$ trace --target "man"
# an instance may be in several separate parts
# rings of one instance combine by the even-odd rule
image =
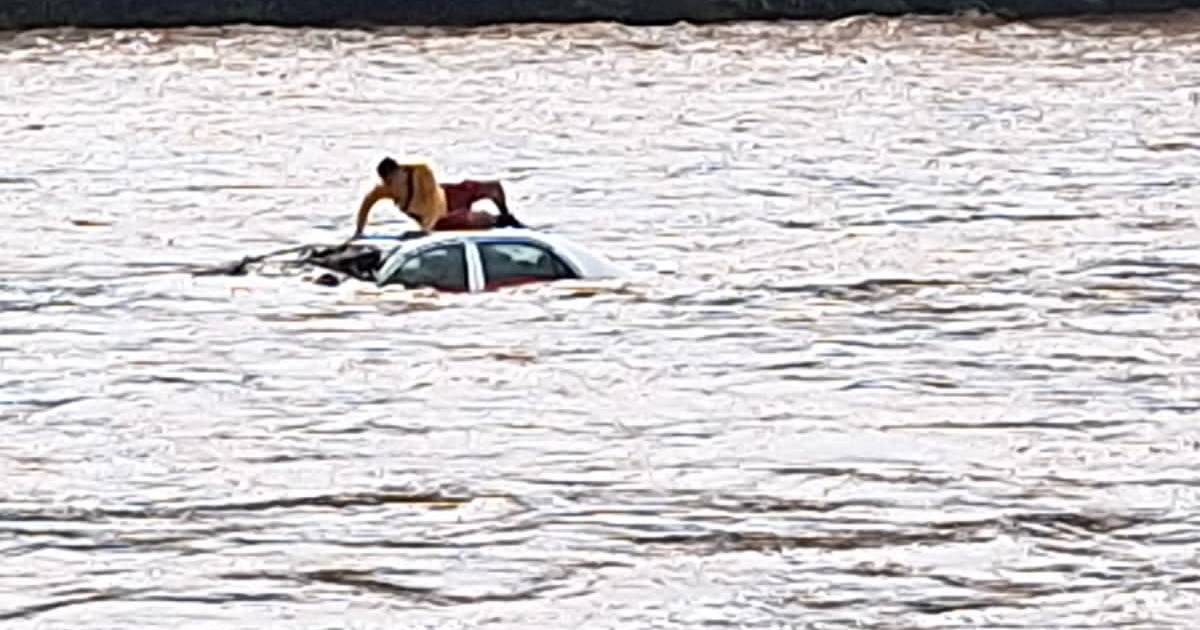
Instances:
[[[423,164],[401,165],[387,156],[377,166],[376,171],[382,181],[364,197],[357,214],[354,238],[361,236],[372,207],[381,200],[391,199],[403,213],[418,222],[423,230],[469,230],[499,227],[524,227],[509,213],[503,188],[499,181],[483,181],[467,180],[454,184],[437,184],[429,167]],[[485,199],[493,201],[500,212],[499,216],[471,210],[472,203]],[[431,187],[439,187],[435,192]]]

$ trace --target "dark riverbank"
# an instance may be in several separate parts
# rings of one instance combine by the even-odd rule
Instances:
[[[301,26],[424,25],[473,25],[528,22],[616,21],[632,24],[657,24],[683,21],[704,22],[787,19],[835,19],[857,14],[943,14],[976,11],[1021,18],[1093,14],[1159,12],[1200,7],[1200,0],[1001,0],[994,2],[975,0],[659,0],[478,0],[469,3],[426,0],[295,0],[280,2],[273,0],[245,0],[218,2],[205,0],[8,0],[0,2],[0,29],[20,29],[67,26],[86,27],[156,27],[242,23]]]

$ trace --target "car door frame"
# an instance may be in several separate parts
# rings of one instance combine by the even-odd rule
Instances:
[[[478,293],[483,291],[486,285],[483,269],[481,257],[474,239],[467,238],[460,241],[464,246],[465,250],[468,274],[468,293]]]

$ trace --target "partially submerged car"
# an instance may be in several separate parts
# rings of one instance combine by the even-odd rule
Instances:
[[[564,237],[522,228],[506,228],[489,230],[436,232],[417,238],[404,240],[384,255],[381,263],[373,274],[377,286],[399,285],[409,289],[427,287],[449,292],[478,292],[525,284],[576,279],[604,279],[624,277],[627,273],[604,256],[589,251]]]
[[[409,288],[430,288],[450,292],[477,292],[524,284],[576,279],[593,280],[627,277],[626,271],[609,260],[563,237],[524,228],[497,229],[424,233],[408,232],[395,236],[381,235],[358,238],[342,244],[330,246],[310,245],[295,246],[260,256],[248,256],[233,263],[195,271],[193,275],[246,275],[252,266],[259,268],[274,259],[282,268],[313,267],[327,271],[313,280],[318,284],[335,287],[350,278],[385,286],[393,285]]]

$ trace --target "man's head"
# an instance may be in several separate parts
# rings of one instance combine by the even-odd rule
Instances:
[[[391,176],[400,170],[401,166],[396,161],[390,157],[385,157],[377,166],[377,173],[384,182],[388,182]]]

